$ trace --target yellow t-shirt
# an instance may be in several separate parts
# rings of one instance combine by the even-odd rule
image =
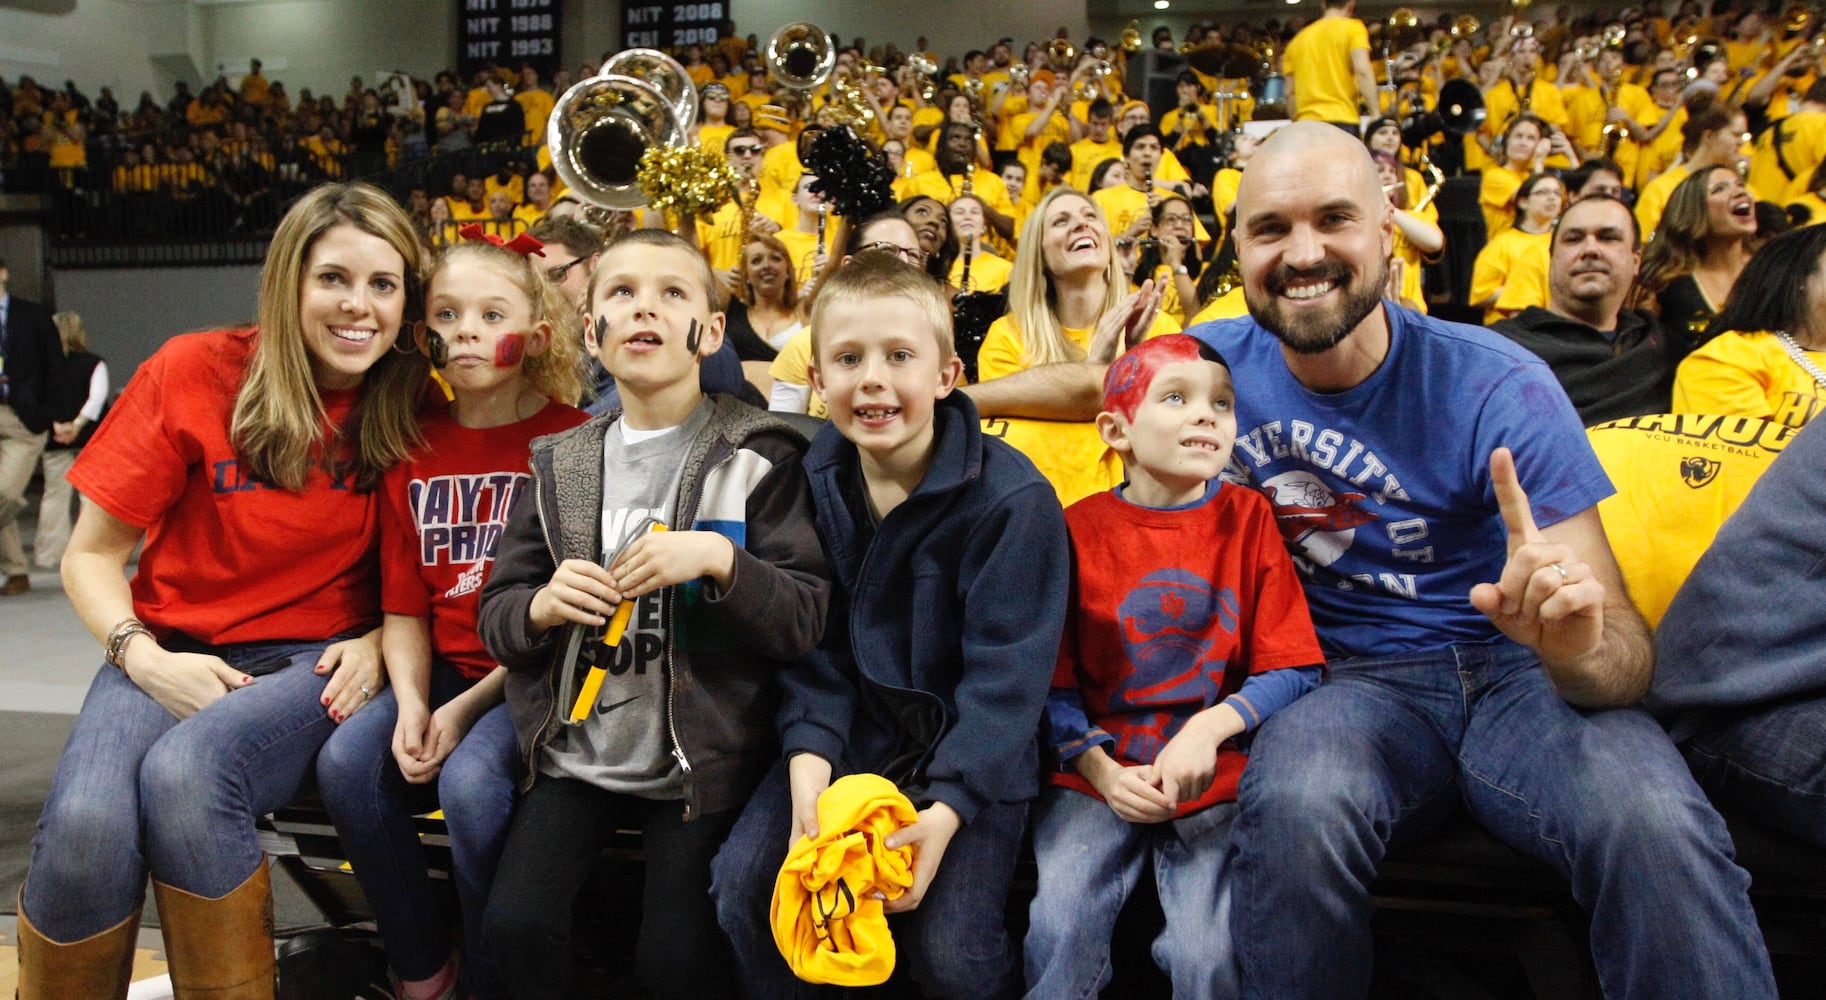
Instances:
[[[1295,100],[1295,119],[1355,123],[1359,121],[1359,92],[1350,57],[1351,51],[1369,49],[1367,27],[1355,17],[1322,17],[1300,31],[1289,43],[1283,55],[1282,66]]]
[[[514,99],[522,108],[525,126],[524,146],[539,146],[545,143],[547,123],[555,104],[556,97],[544,89],[523,90],[514,95]]]
[[[1518,92],[1512,80],[1504,79],[1483,93],[1486,104],[1486,117],[1477,134],[1465,136],[1466,170],[1482,170],[1494,162],[1475,139],[1479,136],[1490,142],[1501,136],[1521,110],[1523,93]],[[1570,126],[1570,120],[1558,89],[1546,80],[1543,74],[1538,74],[1524,90],[1529,111],[1563,130]],[[1548,164],[1554,166],[1567,166],[1567,160],[1557,156],[1549,159]]]
[[[1187,325],[1188,329],[1203,323],[1223,319],[1236,318],[1249,315],[1243,287],[1240,283],[1226,293],[1214,299],[1196,314]]]
[[[1110,233],[1118,237],[1125,233],[1137,217],[1146,215],[1150,212],[1147,195],[1127,185],[1118,185],[1095,192],[1091,198],[1104,212]],[[1209,243],[1209,234],[1195,216],[1195,237],[1202,244]],[[1164,196],[1174,194],[1169,190],[1156,185],[1155,192]]]
[[[1511,227],[1489,242],[1476,256],[1469,301],[1480,302],[1500,288],[1501,292],[1494,304],[1486,307],[1484,318],[1486,324],[1514,315],[1531,306],[1547,306],[1551,231],[1535,234]]]
[[[1001,439],[1028,456],[1054,487],[1064,505],[1117,486],[1124,480],[1120,460],[1103,442],[1093,421],[1076,422],[994,417],[983,419],[984,433]],[[979,383],[1028,369],[1022,342],[1010,316],[1004,316],[991,325],[978,354]],[[1178,331],[1181,327],[1170,317],[1158,313],[1147,335],[1151,337]],[[1063,330],[1069,340],[1086,349],[1094,332],[1092,328]]]
[[[1098,143],[1086,137],[1071,144],[1072,167],[1066,182],[1081,192],[1088,192],[1091,177],[1098,165],[1108,159],[1122,159],[1122,147],[1112,131],[1110,141]]]
[[[1634,604],[1653,628],[1659,623],[1673,597],[1719,529],[1742,502],[1757,479],[1791,439],[1795,430],[1756,418],[1690,414],[1658,414],[1622,419],[1587,429],[1592,447],[1618,491],[1597,505],[1602,523]]]
[[[1641,237],[1645,244],[1656,230],[1667,203],[1675,187],[1691,174],[1686,166],[1677,164],[1662,172],[1640,189],[1634,210]]]
[[[1789,357],[1776,337],[1768,333],[1727,331],[1699,346],[1678,366],[1671,405],[1676,412],[1760,417],[1788,427],[1800,428],[1826,406],[1826,389]],[[1826,352],[1807,350],[1804,355],[1817,366],[1826,367]]]
[[[775,381],[810,388],[809,371],[811,356],[811,333],[808,325],[795,333],[779,351],[769,368],[769,374]],[[808,401],[808,415],[822,419],[828,418],[828,406],[820,394],[812,389]]]
[[[948,205],[964,192],[963,176],[949,176],[937,171],[918,173],[911,179],[910,188],[913,194],[930,197]],[[979,167],[974,167],[970,177],[971,193],[997,212],[1012,216],[1014,208],[1008,197],[1005,186],[996,175]]]
[[[1528,175],[1505,166],[1492,165],[1481,171],[1479,203],[1486,225],[1486,239],[1491,240],[1515,224],[1515,199],[1521,185],[1526,180]]]
[[[1407,301],[1402,303],[1423,313],[1428,312],[1422,284],[1423,256],[1397,225],[1393,233],[1391,256],[1399,258],[1404,262],[1404,271],[1399,293]],[[1437,224],[1438,211],[1436,205],[1429,203],[1418,211],[1410,213],[1424,221]],[[1408,174],[1410,203],[1415,203],[1413,188],[1420,175],[1410,170]]]
[[[1796,198],[1806,192],[1813,171],[1826,157],[1826,112],[1798,111],[1763,131],[1756,139],[1750,160],[1748,182],[1759,190],[1772,193],[1784,200]],[[1779,162],[1774,142],[1778,129],[1782,139]],[[1784,163],[1793,174],[1792,178],[1781,168]]]
[[[802,232],[796,229],[783,229],[773,235],[787,248],[794,268],[795,279],[801,287],[814,274],[816,267],[817,237],[815,232]],[[834,228],[827,224],[827,255],[831,249],[829,241],[834,232]]]
[[[983,249],[971,256],[969,291],[974,292],[995,292],[1005,288],[1013,267],[1010,262]],[[954,287],[963,288],[964,263],[961,252],[952,264],[947,280]]]

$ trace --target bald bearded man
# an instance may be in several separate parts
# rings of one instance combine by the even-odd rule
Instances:
[[[1393,225],[1366,148],[1330,125],[1296,122],[1258,150],[1238,190],[1236,244],[1250,316],[1189,330],[1230,358],[1237,391],[1237,438],[1230,472],[1267,494],[1295,558],[1330,669],[1324,684],[1271,719],[1255,740],[1239,794],[1232,928],[1247,996],[1358,998],[1370,987],[1370,884],[1390,842],[1424,836],[1461,806],[1501,840],[1559,870],[1590,915],[1590,947],[1607,997],[1775,997],[1771,969],[1727,832],[1661,729],[1636,706],[1653,672],[1649,631],[1626,595],[1594,505],[1612,491],[1567,397],[1542,361],[1488,330],[1435,320],[1383,300]]]

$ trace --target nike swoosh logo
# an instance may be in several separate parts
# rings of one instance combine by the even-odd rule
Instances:
[[[639,696],[636,696],[611,704],[600,706],[598,710],[599,714],[606,714],[616,709],[632,702],[638,700]]]

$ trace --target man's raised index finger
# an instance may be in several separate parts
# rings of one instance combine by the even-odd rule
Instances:
[[[1492,453],[1490,466],[1493,485],[1502,518],[1511,536],[1519,536],[1523,543],[1539,541],[1541,536],[1533,517],[1529,499],[1519,480],[1512,453],[1505,447],[1499,447]]]

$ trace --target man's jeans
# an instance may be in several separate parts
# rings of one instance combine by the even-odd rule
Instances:
[[[1715,800],[1750,811],[1758,820],[1826,849],[1826,696],[1817,692],[1742,712],[1689,739],[1681,748],[1698,781]]]
[[[1364,996],[1371,970],[1369,885],[1390,843],[1412,840],[1436,828],[1459,801],[1496,837],[1560,871],[1591,918],[1590,947],[1607,998],[1775,997],[1772,972],[1727,831],[1661,729],[1640,709],[1581,712],[1557,697],[1531,650],[1502,641],[1334,663],[1326,683],[1269,719],[1256,739],[1239,791],[1232,926],[1246,996],[1342,998]]]

